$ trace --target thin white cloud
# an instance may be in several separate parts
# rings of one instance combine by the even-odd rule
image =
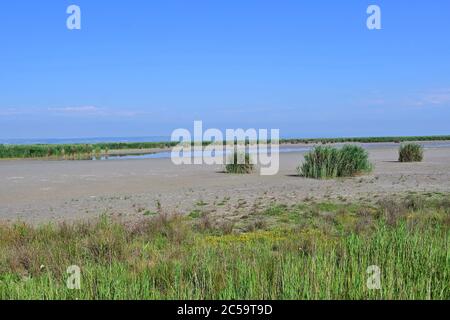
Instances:
[[[374,99],[370,99],[366,101],[365,100],[365,104],[369,106],[382,106],[386,105],[387,102],[386,99],[380,98],[372,98]]]
[[[412,108],[410,107],[419,108],[436,107],[450,105],[450,89],[437,89],[425,91],[403,94],[402,96],[389,94],[377,93],[377,95],[373,97],[368,98],[359,102],[359,104],[371,107],[389,107]]]
[[[446,89],[444,90],[440,90],[426,94],[421,102],[425,105],[427,104],[432,105],[438,105],[449,104],[450,102],[450,89]]]
[[[93,106],[78,106],[76,107],[62,107],[52,108],[48,108],[48,111],[52,112],[63,113],[85,113],[90,114],[95,113],[102,112],[104,109]]]
[[[437,107],[446,106],[450,105],[450,89],[437,89],[431,90],[425,92],[421,92],[414,95],[404,100],[401,104],[407,107],[425,108],[430,107]]]
[[[74,116],[81,116],[112,117],[134,117],[154,114],[155,110],[151,111],[147,111],[126,109],[117,109],[100,107],[88,105],[86,106],[71,106],[59,107],[37,108],[0,108],[0,116],[31,116],[35,115]]]
[[[18,115],[24,113],[20,110],[15,108],[8,108],[4,109],[0,109],[0,116],[5,116]]]

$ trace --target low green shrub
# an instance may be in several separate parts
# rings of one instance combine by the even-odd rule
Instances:
[[[353,145],[346,145],[340,149],[327,146],[321,146],[315,147],[312,151],[305,155],[305,160],[303,164],[297,168],[298,174],[304,177],[319,179],[354,176],[364,172],[369,172],[372,170],[372,166],[368,159],[368,152],[361,147]]]
[[[322,178],[332,178],[337,177],[338,173],[337,169],[337,165],[339,161],[339,152],[336,148],[325,146],[318,146],[312,150],[312,151],[305,155],[305,160],[303,164],[298,169],[299,175],[306,177],[319,179]]]
[[[344,177],[353,176],[365,172],[370,172],[372,169],[372,165],[368,159],[368,152],[363,148],[359,146],[353,145],[345,145],[339,152],[340,157],[339,161],[338,170],[338,177]]]
[[[399,161],[402,162],[421,162],[423,159],[423,147],[420,145],[416,143],[407,143],[409,144],[404,144],[400,146],[399,153]]]
[[[230,157],[230,159],[226,165],[224,170],[228,173],[235,174],[248,174],[252,173],[254,169],[254,165],[250,156],[248,153],[239,152],[235,151]]]

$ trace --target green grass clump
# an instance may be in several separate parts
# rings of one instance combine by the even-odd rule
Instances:
[[[338,176],[338,172],[339,152],[336,148],[327,146],[325,147],[320,146],[315,148],[310,152],[305,155],[305,161],[302,166],[298,168],[299,174],[304,177],[317,178],[333,178]]]
[[[35,227],[24,224],[0,224],[0,299],[145,299],[175,299],[188,300],[225,299],[229,300],[294,299],[450,299],[450,230],[449,207],[444,197],[425,199],[420,209],[409,209],[409,204],[396,198],[373,205],[354,203],[350,206],[329,203],[301,204],[295,207],[279,205],[270,212],[252,212],[255,217],[247,222],[254,227],[237,226],[245,232],[230,232],[230,227],[222,227],[223,231],[210,232],[218,229],[211,217],[206,222],[204,216],[197,219],[161,213],[134,223],[116,222],[104,217],[96,222],[54,225]],[[67,267],[77,265],[81,270],[81,290],[71,290],[66,287]],[[381,290],[369,290],[366,285],[368,278],[367,267],[377,265],[381,271]]]
[[[236,174],[248,174],[252,173],[254,169],[254,165],[252,162],[251,156],[247,153],[234,151],[230,158],[228,161],[229,163],[225,165],[225,170],[227,173]],[[242,163],[239,162],[244,162]]]
[[[346,145],[340,149],[328,146],[323,146],[315,147],[312,151],[305,155],[305,160],[303,164],[297,168],[299,175],[305,177],[319,179],[354,176],[364,172],[369,172],[372,170],[372,166],[368,159],[368,152],[361,147],[353,145]]]
[[[346,145],[339,151],[340,155],[340,161],[338,167],[338,177],[344,177],[353,176],[365,172],[370,172],[372,169],[372,165],[369,161],[368,156],[368,152],[363,148],[359,146],[353,145]]]
[[[423,159],[423,147],[420,145],[416,143],[407,143],[409,144],[404,144],[400,146],[399,153],[399,161],[402,162],[421,162]]]

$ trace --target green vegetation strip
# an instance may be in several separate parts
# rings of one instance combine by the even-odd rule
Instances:
[[[94,223],[84,223],[41,226],[36,228],[21,224],[7,224],[0,226],[0,299],[450,299],[450,195],[411,195],[404,199],[384,199],[376,204],[323,202],[317,203],[310,200],[291,206],[273,203],[267,209],[249,214],[237,220],[218,222],[207,214],[198,214],[187,217],[162,214],[131,224],[115,222],[105,217]],[[69,290],[66,286],[67,266],[78,265],[81,269],[81,290]],[[381,271],[381,290],[371,290],[366,286],[368,278],[367,267],[377,265]]]
[[[178,143],[166,142],[157,143],[153,142],[149,142],[145,143],[110,143],[88,144],[47,144],[25,145],[0,145],[0,158],[6,159],[21,158],[46,158],[69,159],[89,159],[94,156],[98,156],[103,154],[107,154],[109,150],[149,149],[168,148],[175,146]]]
[[[450,140],[450,135],[444,135],[440,136],[402,136],[394,137],[396,136],[388,137],[366,137],[334,138],[324,138],[302,139],[284,139],[280,140],[280,143],[294,143],[292,144],[303,143],[307,144],[310,143],[344,143],[348,142],[363,143],[387,143],[391,142],[398,143],[402,142],[423,141],[446,141]]]

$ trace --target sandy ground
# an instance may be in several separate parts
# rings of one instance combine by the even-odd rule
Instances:
[[[375,166],[374,172],[366,176],[334,180],[318,181],[295,176],[297,166],[303,159],[303,152],[280,153],[280,172],[275,176],[261,176],[257,173],[243,176],[224,174],[221,166],[192,165],[176,166],[168,159],[119,160],[103,161],[0,161],[0,221],[14,221],[19,220],[34,223],[95,218],[104,213],[129,219],[140,217],[147,211],[156,211],[159,202],[164,210],[171,212],[188,213],[196,209],[209,212],[220,217],[237,217],[251,210],[259,210],[271,203],[278,202],[287,204],[300,202],[308,197],[319,198],[373,199],[388,194],[410,191],[450,192],[450,148],[427,148],[425,161],[421,163],[403,164],[397,162],[397,146],[370,147],[370,157]]]

